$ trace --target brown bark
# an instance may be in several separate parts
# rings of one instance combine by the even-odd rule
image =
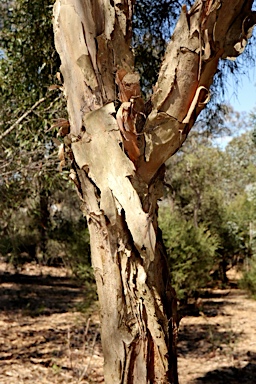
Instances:
[[[183,7],[180,18],[166,53],[152,99],[152,109],[147,111],[140,96],[138,78],[134,71],[132,53],[130,49],[132,8],[135,0],[57,0],[54,9],[54,27],[56,47],[60,55],[70,122],[70,133],[65,139],[66,149],[72,159],[71,178],[76,184],[88,222],[91,238],[92,262],[95,273],[101,309],[103,351],[105,360],[105,383],[110,384],[178,383],[176,347],[177,331],[177,317],[175,293],[170,286],[164,249],[157,223],[157,200],[161,197],[164,172],[164,162],[180,148],[198,115],[208,100],[210,86],[220,58],[230,56],[235,57],[241,52],[253,23],[253,16],[250,12],[252,1],[233,0],[219,1],[210,0],[197,1],[190,11]]]

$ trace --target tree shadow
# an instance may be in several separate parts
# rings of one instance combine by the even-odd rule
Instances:
[[[231,330],[225,330],[219,329],[220,325],[204,324],[199,324],[195,325],[187,325],[182,328],[179,333],[178,342],[178,355],[183,357],[188,355],[196,357],[201,356],[208,355],[217,350],[220,351],[228,346],[234,345],[236,341],[242,335]]]
[[[205,301],[204,300],[203,306],[199,305],[195,302],[196,303],[189,304],[180,308],[179,312],[181,318],[186,317],[198,317],[202,315],[202,314],[207,317],[215,317],[220,314],[222,313],[222,307],[224,307],[227,303],[228,302],[224,300],[216,302],[209,300]]]
[[[3,324],[1,331],[0,356],[0,373],[4,374],[7,369],[20,371],[22,366],[32,372],[37,367],[54,375],[55,369],[65,370],[71,378],[76,378],[80,375],[85,359],[93,353],[93,345],[97,344],[97,348],[101,352],[99,324],[88,319],[88,311],[86,316],[75,314],[81,307],[85,307],[85,300],[88,307],[96,300],[94,284],[86,288],[70,277],[54,276],[55,273],[59,273],[58,269],[51,271],[52,275],[40,275],[31,270],[25,273],[0,273],[0,302],[1,320]],[[74,358],[77,364],[74,365]]]
[[[235,332],[229,327],[224,328],[218,323],[211,324],[211,322],[207,322],[203,324],[199,321],[195,320],[195,324],[183,325],[181,319],[178,341],[178,355],[185,356],[189,355],[194,357],[198,357],[198,354],[205,356],[216,352],[223,353],[221,351],[227,348],[231,350],[233,346],[242,335],[241,333]],[[186,307],[186,310],[183,309],[183,315],[190,317],[194,317],[198,318],[201,316],[206,319],[214,317],[218,315],[224,316],[227,318],[231,316],[223,312],[223,308],[227,305],[237,304],[230,299],[234,293],[228,290],[220,292],[206,290],[200,295],[200,299]],[[229,295],[229,300],[224,298]]]
[[[66,345],[65,339],[67,339],[67,332],[68,331],[50,328],[49,329],[26,331],[20,331],[18,336],[19,340],[19,344],[12,343],[8,344],[4,344],[1,346],[0,367],[2,364],[7,365],[11,365],[15,360],[22,364],[35,360],[39,360],[38,362],[45,366],[49,366],[54,356],[55,357],[61,357],[65,352],[62,347]],[[3,334],[4,337],[9,338],[10,335]],[[11,332],[12,330],[8,328],[7,332]]]
[[[35,322],[31,331],[26,328],[28,327],[16,329],[11,327],[2,331],[2,337],[13,341],[9,343],[1,344],[0,349],[0,368],[7,365],[11,366],[15,362],[23,365],[28,363],[39,364],[48,367],[53,365],[55,360],[66,356],[73,351],[80,351],[82,357],[86,348],[92,343],[92,340],[98,343],[100,339],[99,326],[98,324],[90,324],[89,329],[86,329],[86,324],[69,327],[63,321],[63,324],[59,324],[59,328],[57,330],[51,323],[47,329],[47,324],[45,324],[42,330]],[[18,343],[16,342],[17,338],[20,339]],[[69,368],[65,366],[61,368]]]
[[[247,384],[252,384],[256,382],[256,363],[249,362],[245,367],[241,368],[231,367],[227,367],[219,369],[214,370],[207,373],[204,377],[198,378],[189,384],[242,384],[240,383]]]
[[[222,313],[222,308],[228,303],[230,303],[230,300],[225,300],[225,296],[229,295],[230,291],[221,293],[220,292],[207,291],[200,293],[200,297],[185,305],[181,306],[179,311],[180,313],[180,317],[182,318],[186,316],[198,317],[202,315],[202,314],[207,317],[214,317]]]
[[[6,314],[13,315],[16,313],[21,313],[26,316],[36,317],[42,315],[50,315],[54,313],[64,313],[72,310],[76,305],[85,301],[88,307],[95,299],[95,291],[93,284],[86,290],[76,282],[67,277],[54,276],[46,275],[48,276],[29,275],[22,273],[17,273],[13,274],[5,272],[0,275],[0,311]]]

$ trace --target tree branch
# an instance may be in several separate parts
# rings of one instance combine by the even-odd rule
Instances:
[[[18,124],[20,123],[34,110],[47,99],[49,98],[49,96],[45,96],[37,101],[34,105],[21,116],[5,131],[0,135],[0,141],[15,129]]]
[[[144,156],[141,157],[138,172],[145,182],[149,183],[161,165],[181,147],[199,114],[205,106],[209,99],[209,90],[218,67],[218,63],[221,58],[234,59],[241,54],[252,32],[252,28],[255,23],[255,14],[251,11],[252,0],[247,1],[243,0],[197,0],[189,11],[183,6],[180,18],[166,52],[165,58],[162,64],[157,83],[152,98],[152,111],[148,117],[144,128],[145,138]]]

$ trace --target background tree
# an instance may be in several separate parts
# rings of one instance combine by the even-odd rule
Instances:
[[[70,133],[65,139],[66,148],[72,159],[71,177],[75,183],[83,203],[83,212],[87,217],[91,238],[92,261],[96,278],[102,317],[102,341],[105,360],[105,383],[145,383],[150,382],[177,383],[176,350],[177,317],[175,295],[169,283],[164,250],[157,224],[157,201],[162,194],[161,190],[164,171],[163,163],[181,147],[200,112],[208,100],[210,86],[220,58],[235,57],[242,52],[250,34],[254,16],[251,11],[252,1],[221,2],[197,1],[189,11],[184,7],[163,61],[156,86],[150,101],[145,105],[141,97],[138,76],[134,71],[134,59],[130,46],[133,1],[114,2],[61,0],[56,2],[54,12],[54,26],[56,46],[61,58],[70,125]]]
[[[163,229],[165,239],[168,250],[168,256],[179,275],[187,268],[187,273],[193,269],[188,258],[182,257],[188,247],[196,263],[194,273],[200,274],[195,282],[191,283],[184,272],[183,278],[173,277],[179,297],[181,292],[183,298],[193,293],[198,288],[205,286],[206,281],[216,284],[216,280],[211,280],[217,278],[225,285],[228,281],[226,273],[232,266],[243,261],[245,257],[251,255],[250,236],[250,227],[254,222],[255,209],[252,200],[249,196],[255,182],[255,166],[254,151],[251,132],[239,135],[230,142],[225,148],[220,149],[212,145],[212,140],[202,135],[198,137],[198,132],[194,131],[177,156],[172,157],[168,162],[166,176],[166,183],[167,187],[164,199],[160,207],[160,224]],[[213,256],[206,258],[197,246],[200,242],[200,233],[203,229],[210,240],[209,247],[214,242],[215,246],[213,253],[209,249],[208,254]],[[212,279],[205,275],[204,260],[211,273]],[[239,118],[234,127],[239,134],[240,124]],[[179,244],[179,248],[172,249],[171,244]],[[204,248],[204,237],[202,237],[202,251]],[[183,280],[187,282],[182,288]],[[198,234],[196,229],[198,226],[200,230]]]
[[[171,280],[177,294],[180,303],[180,307],[186,306],[189,298],[197,297],[200,289],[207,287],[211,280],[211,273],[214,269],[217,257],[217,251],[219,246],[218,237],[210,232],[204,224],[200,224],[196,228],[192,220],[187,220],[182,217],[176,212],[170,213],[167,207],[160,209],[159,224],[163,232],[163,237],[165,245],[167,249],[168,261],[170,268]]]
[[[58,66],[57,56],[54,51],[53,38],[51,31],[50,12],[50,2],[40,3],[36,1],[29,2],[24,0],[16,2],[4,1],[1,5],[1,46],[3,56],[0,62],[1,107],[1,132],[0,137],[1,175],[0,184],[2,197],[1,202],[8,204],[7,200],[12,201],[15,195],[16,207],[16,213],[21,206],[26,207],[26,198],[36,196],[38,190],[37,214],[37,225],[40,235],[37,240],[43,253],[45,253],[46,233],[49,218],[48,203],[50,191],[50,184],[60,179],[56,172],[55,159],[50,135],[46,133],[50,126],[51,119],[57,116],[57,111],[60,106],[61,94],[55,91],[46,93],[47,89],[54,81]],[[9,213],[3,205],[2,213],[6,234],[14,238],[17,233],[17,222],[15,231],[8,219]],[[19,123],[18,119],[22,117],[24,112],[28,112]],[[51,171],[54,171],[51,181],[49,181]],[[29,240],[35,243],[31,235]],[[18,238],[13,244],[19,244]]]
[[[0,228],[1,237],[0,252],[17,267],[25,262],[33,259],[42,262],[57,260],[60,255],[77,270],[79,263],[71,262],[70,256],[74,254],[74,243],[78,244],[75,234],[85,229],[85,223],[81,223],[82,216],[79,212],[79,204],[74,202],[76,194],[70,183],[67,183],[67,172],[57,173],[57,145],[61,144],[62,129],[67,129],[64,124],[66,115],[65,100],[62,94],[59,70],[59,58],[55,50],[52,26],[52,14],[53,0],[24,0],[8,1],[1,1],[0,10],[0,48],[2,53],[0,63],[0,166]],[[67,188],[73,211],[72,216],[62,202]],[[65,230],[66,234],[65,240],[69,237],[69,246],[64,247],[58,232]],[[88,267],[89,254],[87,237],[87,255],[85,259]],[[61,211],[56,212],[56,207],[61,207]],[[67,235],[67,222],[69,226]]]

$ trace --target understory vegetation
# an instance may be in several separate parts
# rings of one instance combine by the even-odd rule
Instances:
[[[199,289],[218,284],[224,287],[228,284],[227,271],[234,266],[244,274],[240,285],[255,294],[256,282],[255,266],[256,236],[256,204],[255,195],[256,189],[255,146],[252,140],[252,132],[248,131],[235,137],[223,148],[216,147],[211,139],[203,139],[195,151],[193,135],[183,148],[180,154],[169,161],[167,168],[165,197],[160,204],[159,218],[168,255],[174,285],[181,300],[197,294]]]

